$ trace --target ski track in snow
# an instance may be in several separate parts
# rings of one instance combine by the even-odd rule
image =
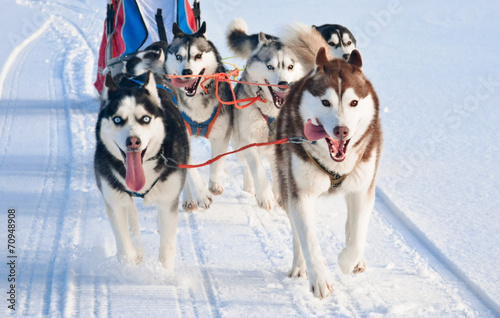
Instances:
[[[335,280],[335,293],[323,302],[313,298],[308,289],[308,281],[286,277],[292,258],[291,232],[286,215],[279,207],[269,213],[258,209],[252,196],[241,193],[241,185],[231,179],[225,184],[226,192],[215,199],[210,210],[191,213],[180,211],[176,266],[177,274],[174,278],[163,271],[156,260],[158,247],[154,209],[139,205],[141,233],[145,250],[144,262],[136,267],[116,261],[114,241],[101,198],[94,183],[92,158],[94,147],[94,128],[98,103],[91,95],[91,81],[96,51],[80,25],[58,16],[49,20],[31,37],[14,50],[0,77],[1,106],[0,171],[7,169],[15,159],[9,159],[10,154],[17,154],[13,135],[24,116],[28,116],[31,109],[16,111],[21,106],[25,77],[31,64],[39,62],[30,52],[45,45],[51,45],[50,56],[42,69],[48,81],[43,102],[46,135],[41,137],[46,144],[46,149],[34,170],[43,175],[38,192],[30,197],[35,207],[32,214],[23,217],[26,236],[21,248],[22,270],[19,275],[19,315],[24,316],[105,317],[112,316],[155,315],[187,317],[231,317],[244,313],[248,316],[270,316],[305,317],[328,316],[350,317],[415,315],[462,316],[491,316],[483,305],[498,315],[498,307],[435,249],[418,230],[400,218],[402,214],[379,188],[369,236],[383,240],[370,241],[367,250],[368,271],[360,275],[342,275],[335,260],[344,243],[343,228],[345,208],[340,208],[332,216],[325,206],[341,200],[321,201],[318,219],[324,219],[318,229],[324,254]],[[441,291],[442,297],[424,308],[414,308],[429,299],[420,294],[406,296],[401,306],[392,299],[405,289],[397,286],[409,282]],[[52,2],[71,12],[84,12],[85,6],[80,3]],[[400,258],[390,263],[380,255],[379,247]],[[227,170],[240,171],[236,158],[227,160]],[[384,279],[396,276],[398,281],[384,284]],[[201,174],[207,180],[207,170]]]

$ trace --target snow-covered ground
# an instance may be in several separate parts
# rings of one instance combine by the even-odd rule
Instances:
[[[409,317],[415,316],[484,317],[500,316],[500,275],[496,268],[500,260],[500,146],[500,112],[498,102],[500,95],[500,2],[441,1],[335,2],[313,0],[271,1],[201,1],[203,19],[207,22],[209,36],[224,57],[230,56],[223,36],[230,21],[237,16],[246,19],[251,33],[261,31],[277,34],[285,24],[298,21],[310,24],[339,23],[349,27],[358,39],[366,73],[379,93],[386,144],[377,190],[377,200],[370,225],[366,256],[369,268],[361,275],[342,275],[335,260],[344,243],[345,203],[339,198],[325,199],[318,204],[319,235],[328,264],[335,277],[335,292],[325,300],[314,299],[305,280],[289,279],[286,274],[292,262],[290,226],[284,211],[278,208],[270,212],[260,210],[251,196],[242,192],[242,170],[234,156],[228,158],[224,195],[215,198],[210,210],[193,213],[180,212],[175,277],[165,272],[157,262],[158,240],[155,208],[144,207],[138,199],[142,237],[146,255],[138,267],[118,263],[114,239],[93,174],[94,130],[98,102],[92,84],[95,78],[97,55],[105,13],[104,0],[5,0],[1,2],[0,97],[0,225],[2,234],[0,260],[0,316],[129,317]],[[8,209],[16,209],[15,275],[16,311],[8,309],[10,293],[7,240]],[[196,141],[196,163],[209,158],[208,144],[204,140]],[[206,180],[209,170],[201,169]]]

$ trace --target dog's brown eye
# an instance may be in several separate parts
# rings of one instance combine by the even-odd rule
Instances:
[[[352,100],[350,104],[351,107],[356,107],[358,105],[358,101],[356,100]]]
[[[328,100],[322,100],[322,102],[323,106],[328,107],[330,107],[331,104],[330,103]]]
[[[293,70],[294,66],[295,65],[289,65],[288,68],[288,70]]]
[[[348,46],[352,44],[351,40],[350,42],[349,40],[347,43]]]
[[[202,58],[202,54],[200,53],[196,55],[195,56],[195,60],[198,60]]]
[[[331,41],[327,43],[329,44],[327,45],[334,46],[336,45]]]

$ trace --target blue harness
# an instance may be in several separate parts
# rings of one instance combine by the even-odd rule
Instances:
[[[181,112],[183,118],[186,126],[191,136],[193,135],[208,138],[212,127],[215,122],[216,118],[217,118],[221,108],[220,102],[219,104],[214,110],[212,114],[209,119],[201,123],[195,121],[191,118],[184,112]]]

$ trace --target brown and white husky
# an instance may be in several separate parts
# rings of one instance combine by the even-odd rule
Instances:
[[[354,50],[348,60],[333,58],[327,44],[317,30],[308,26],[298,25],[283,39],[311,72],[293,86],[277,119],[277,139],[295,136],[301,136],[308,139],[310,143],[279,145],[276,150],[280,203],[287,212],[292,225],[294,252],[293,264],[289,276],[294,277],[309,277],[310,288],[316,297],[324,298],[333,291],[333,278],[325,262],[316,233],[315,202],[320,195],[343,194],[346,200],[348,213],[345,227],[346,245],[338,257],[338,263],[343,273],[359,273],[365,271],[364,251],[368,225],[375,198],[375,180],[383,143],[379,116],[379,102],[371,83],[362,72],[362,60],[359,52]]]

